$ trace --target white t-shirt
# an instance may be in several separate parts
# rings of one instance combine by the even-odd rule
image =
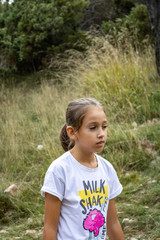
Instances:
[[[116,172],[111,164],[106,160],[96,154],[98,162],[98,167],[93,169],[85,167],[76,160],[69,151],[52,162],[46,173],[43,188],[42,186],[41,193],[44,197],[46,192],[58,197],[61,201],[61,209],[58,228],[57,240],[90,240],[94,239],[101,240],[106,239],[106,230],[107,212],[109,200],[114,198],[121,193],[122,187],[117,176]]]

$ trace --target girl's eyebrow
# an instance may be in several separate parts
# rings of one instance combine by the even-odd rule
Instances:
[[[89,122],[88,125],[92,124],[96,124],[100,122],[92,121],[94,122]],[[108,122],[106,121],[101,122],[104,124],[108,124]]]

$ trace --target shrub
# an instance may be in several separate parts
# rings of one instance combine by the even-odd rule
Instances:
[[[111,43],[115,45],[121,45],[125,47],[129,43],[130,43],[135,47],[144,47],[144,44],[147,44],[151,42],[151,29],[150,25],[146,6],[142,4],[140,4],[132,8],[130,13],[128,16],[121,18],[117,18],[115,22],[111,21],[112,22],[103,22],[102,27],[107,35],[108,35]]]
[[[79,29],[80,23],[82,16],[82,11],[87,4],[87,1],[83,0],[75,0],[71,1],[61,0],[51,1],[53,0],[43,1],[45,0],[35,1],[15,0],[12,4],[7,3],[1,5],[0,16],[0,43],[1,59],[3,56],[3,68],[22,71],[37,70],[38,67],[49,53],[53,53],[61,51],[74,46],[77,40],[84,35]]]

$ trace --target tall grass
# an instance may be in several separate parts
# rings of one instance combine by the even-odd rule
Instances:
[[[128,43],[128,46],[124,52],[121,48],[117,49],[115,48],[104,38],[94,38],[85,55],[70,50],[63,55],[63,59],[59,58],[50,63],[50,68],[58,68],[63,69],[59,78],[63,82],[64,77],[71,81],[71,84],[79,84],[80,91],[81,95],[92,96],[100,100],[104,105],[109,119],[113,121],[134,121],[134,120],[142,122],[155,117],[159,117],[159,99],[160,93],[158,89],[159,85],[156,81],[156,75],[154,53],[153,48],[149,46],[141,52],[134,50],[132,46]],[[66,68],[67,70],[67,77],[66,75]]]
[[[150,48],[146,49],[143,53],[135,52],[131,46],[126,52],[115,49],[106,41],[103,40],[94,44],[88,51],[87,60],[84,65],[85,69],[82,74],[82,86],[87,94],[89,93],[93,96],[97,98],[104,104],[109,118],[113,121],[127,121],[134,121],[135,118],[137,122],[138,121],[144,121],[150,118],[157,117],[157,110],[155,113],[151,111],[152,105],[154,104],[158,105],[158,102],[151,103],[154,99],[151,100],[151,94],[156,95],[155,83],[154,56],[153,50]]]
[[[65,111],[69,102],[74,99],[85,96],[94,97],[101,101],[106,111],[109,120],[108,141],[102,155],[112,162],[124,182],[123,175],[126,171],[146,171],[151,162],[157,158],[160,147],[159,137],[159,120],[156,120],[154,124],[148,124],[147,119],[158,118],[160,113],[159,100],[160,94],[158,88],[158,81],[156,81],[156,76],[153,53],[151,47],[143,53],[136,52],[131,48],[125,53],[119,49],[115,49],[104,39],[94,39],[85,56],[72,51],[68,52],[62,59],[60,58],[50,64],[50,68],[58,66],[60,71],[55,72],[49,82],[42,78],[40,84],[33,88],[25,84],[10,88],[1,86],[0,105],[0,153],[1,199],[3,203],[6,202],[6,196],[1,192],[12,183],[17,183],[21,194],[17,197],[8,197],[9,207],[15,213],[8,215],[8,211],[3,209],[4,204],[0,205],[0,212],[4,223],[14,219],[18,219],[19,217],[30,216],[37,218],[38,214],[43,212],[43,202],[39,193],[43,181],[44,175],[50,163],[63,152],[59,142],[59,132],[65,120]],[[143,140],[147,140],[149,151],[147,151],[140,145]],[[38,222],[36,220],[35,225],[41,228],[42,221]],[[138,123],[135,130],[132,124],[133,120]],[[149,149],[152,144],[155,146],[155,150]],[[44,145],[40,151],[37,147],[39,145]]]
[[[60,151],[58,138],[60,129],[64,121],[65,109],[68,101],[72,100],[72,93],[65,93],[65,97],[55,86],[51,86],[44,82],[41,86],[26,93],[22,88],[16,88],[11,90],[3,89],[1,91],[1,103],[0,107],[1,115],[0,121],[1,139],[0,143],[1,145],[1,166],[2,172],[7,172],[8,176],[15,178],[20,178],[24,173],[24,169],[29,170],[35,164],[40,164],[44,159],[49,162],[53,158],[55,157],[56,152]],[[44,147],[42,151],[37,150],[37,145],[43,145]]]

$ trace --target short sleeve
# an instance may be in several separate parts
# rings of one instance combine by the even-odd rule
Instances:
[[[64,194],[65,187],[63,182],[51,171],[47,171],[46,175],[45,176],[44,183],[41,189],[41,194],[44,198],[45,194],[45,192],[49,193],[57,197],[62,201]]]
[[[114,168],[111,170],[113,171],[112,174],[112,180],[110,184],[110,193],[109,198],[112,199],[116,197],[122,192],[123,188],[119,180],[116,172]]]

